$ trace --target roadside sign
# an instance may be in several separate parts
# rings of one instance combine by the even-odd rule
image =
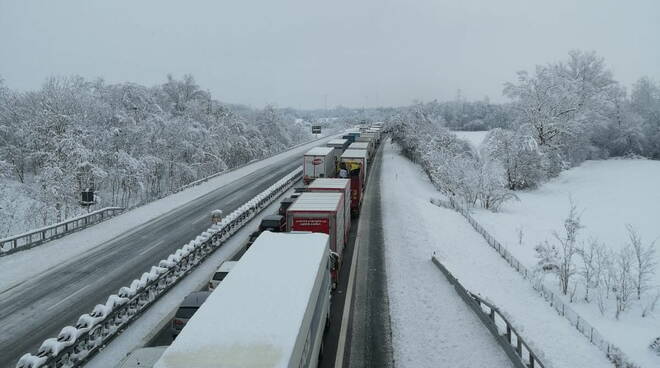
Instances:
[[[319,125],[313,125],[312,128],[312,134],[321,134],[321,126]]]

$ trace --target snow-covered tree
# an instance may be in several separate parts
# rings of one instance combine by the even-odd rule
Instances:
[[[575,263],[574,258],[579,252],[577,237],[578,233],[583,227],[580,220],[580,216],[577,211],[577,206],[571,202],[569,213],[563,224],[564,230],[561,234],[557,232],[552,233],[557,243],[544,242],[535,247],[538,261],[537,265],[540,270],[553,273],[557,276],[561,292],[565,295],[567,295],[572,276],[576,274],[577,270]]]
[[[652,277],[655,273],[655,269],[657,264],[656,259],[656,253],[655,242],[651,242],[648,246],[644,246],[641,237],[632,225],[628,224],[626,227],[628,233],[629,241],[628,245],[632,250],[634,257],[634,286],[636,290],[637,298],[641,299],[642,293],[648,289]]]
[[[534,187],[540,183],[544,177],[542,162],[542,155],[534,138],[525,134],[520,130],[513,131],[497,128],[490,131],[484,140],[482,147],[482,156],[499,164],[503,169],[507,187],[512,190]]]

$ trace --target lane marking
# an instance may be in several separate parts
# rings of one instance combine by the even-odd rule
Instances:
[[[75,292],[66,297],[55,304],[52,305],[46,309],[47,311],[52,309],[56,307],[64,302],[69,299],[83,291],[93,285],[89,284],[88,284]]]
[[[347,333],[348,323],[352,301],[352,298],[355,280],[356,266],[358,255],[360,241],[359,237],[356,237],[353,253],[353,257],[351,261],[351,269],[349,273],[349,278],[347,288],[347,292],[344,304],[344,309],[342,315],[341,327],[339,334],[339,340],[337,348],[337,353],[335,361],[335,368],[343,368],[343,362],[346,339]]]
[[[142,255],[148,252],[158,246],[164,243],[165,240],[160,240],[150,247],[145,249],[139,253],[138,254],[138,255]]]

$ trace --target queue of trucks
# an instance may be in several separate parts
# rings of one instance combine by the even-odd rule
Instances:
[[[348,243],[351,226],[359,214],[367,178],[367,172],[381,138],[382,122],[348,131],[342,138],[329,140],[325,146],[313,148],[303,155],[303,186],[295,189],[295,193],[281,201],[277,212],[262,219],[257,230],[250,235],[246,245],[247,251],[219,277],[213,276],[209,283],[213,291],[181,330],[171,346],[167,348],[156,364],[156,368],[179,368],[196,366],[215,367],[317,367],[322,346],[323,332],[330,322],[329,315],[331,293],[338,280],[344,249]]]

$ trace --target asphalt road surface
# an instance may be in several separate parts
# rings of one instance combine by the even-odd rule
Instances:
[[[358,235],[360,243],[357,255],[356,274],[349,327],[343,361],[343,367],[371,367],[386,368],[394,366],[391,341],[391,331],[384,252],[384,242],[382,226],[380,188],[382,157],[382,143],[380,148],[377,152],[371,171],[360,216],[360,230]]]
[[[46,338],[55,337],[64,326],[73,325],[81,314],[90,313],[96,304],[104,303],[109,295],[117,292],[120,287],[129,285],[131,281],[205,230],[210,226],[209,214],[213,209],[220,208],[228,214],[302,164],[299,154],[292,154],[267,167],[234,181],[99,246],[82,254],[75,259],[51,269],[36,278],[26,281],[0,293],[0,367],[13,367],[21,356],[28,351],[34,353]],[[84,231],[94,231],[92,227]]]

